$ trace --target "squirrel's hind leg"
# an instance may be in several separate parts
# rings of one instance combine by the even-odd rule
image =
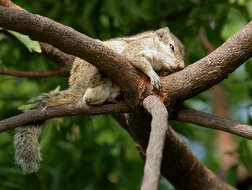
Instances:
[[[103,83],[97,86],[87,88],[87,89],[83,97],[83,101],[90,105],[100,105],[107,101],[108,102],[113,102],[120,94],[120,89],[118,86],[112,85],[112,81],[110,79],[106,78]]]

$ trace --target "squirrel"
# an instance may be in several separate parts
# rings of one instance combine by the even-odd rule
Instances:
[[[151,83],[157,90],[161,90],[161,84],[159,76],[155,71],[165,71],[174,72],[185,68],[184,61],[185,54],[183,45],[175,35],[171,33],[168,27],[164,27],[155,31],[149,31],[141,33],[128,37],[120,37],[104,41],[96,40],[118,53],[124,56],[138,69],[144,73],[149,77]],[[69,88],[65,90],[57,92],[51,92],[43,94],[29,102],[35,103],[36,108],[46,109],[48,107],[76,103],[79,101],[83,101],[90,105],[100,105],[106,102],[116,102],[116,99],[121,95],[121,89],[109,78],[103,75],[96,67],[84,60],[76,57],[73,63],[69,79]],[[15,152],[15,156],[17,163],[25,173],[38,172],[41,157],[38,140],[41,132],[41,126],[34,124],[18,128],[14,137]]]

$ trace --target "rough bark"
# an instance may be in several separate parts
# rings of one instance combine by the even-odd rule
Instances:
[[[143,104],[144,108],[150,113],[152,117],[151,126],[151,130],[147,148],[146,153],[146,157],[144,169],[144,173],[143,182],[141,188],[141,190],[157,190],[158,188],[160,177],[160,171],[162,159],[164,145],[165,143],[166,133],[169,127],[167,122],[168,120],[168,113],[166,108],[161,99],[155,96],[149,96],[144,99]]]
[[[125,104],[107,104],[102,106],[96,107],[90,107],[85,104],[77,103],[79,104],[74,104],[55,107],[51,108],[47,108],[46,110],[35,109],[18,115],[4,120],[0,120],[0,132],[15,128],[16,127],[30,123],[30,122],[44,120],[56,117],[60,117],[67,116],[85,114],[97,114],[128,113],[133,111]],[[219,117],[211,114],[205,113],[189,108],[184,108],[179,110],[173,118],[174,119],[180,121],[192,123],[205,127],[224,131],[250,139],[251,139],[252,135],[251,126],[237,122],[232,120]],[[116,118],[120,118],[117,114]]]
[[[69,75],[72,65],[73,62],[75,58],[76,57],[69,54],[63,52],[49,44],[41,42],[40,41],[40,45],[42,50],[42,54],[48,57],[52,60],[57,64],[59,69],[57,70],[62,70],[62,75],[67,76]]]
[[[184,100],[196,95],[205,90],[213,86],[228,77],[229,74],[231,73],[248,59],[252,56],[252,22],[249,23],[209,55],[190,65],[183,70],[179,72],[175,73],[164,78],[163,83],[164,89],[169,95],[172,102],[173,103]]]
[[[63,52],[49,44],[40,42],[40,45],[42,50],[42,54],[46,55],[47,56],[58,64],[61,68],[59,73],[56,73],[56,75],[63,75],[67,76],[68,75],[72,65],[74,58],[74,56],[67,54]],[[23,9],[9,0],[0,0],[0,5],[5,7],[17,9],[21,10],[25,10]],[[27,77],[33,77],[29,75],[28,75]],[[44,74],[42,74],[42,77],[44,77]],[[12,34],[7,33],[10,35]],[[38,75],[34,76],[37,77],[37,76]]]
[[[220,164],[221,171],[218,172],[220,177],[221,176],[224,180],[226,177],[226,171],[234,165],[238,165],[237,174],[238,178],[240,179],[245,177],[246,179],[247,173],[244,167],[240,164],[239,165],[237,154],[235,154],[237,146],[233,135],[232,134],[220,131],[216,131],[216,142],[221,155],[221,162],[220,160],[221,166]],[[220,116],[224,118],[228,118],[228,109],[227,98],[226,100],[225,95],[224,88],[220,85],[218,84],[211,89],[212,99],[212,103],[213,113],[218,116]],[[200,30],[200,37],[201,41],[208,53],[210,53],[216,49],[216,47],[209,41],[207,36],[202,27]]]
[[[138,105],[139,99],[143,99],[152,93],[153,88],[147,83],[147,78],[133,67],[128,60],[102,45],[102,44],[70,28],[42,16],[32,14],[25,11],[0,7],[0,27],[14,30],[28,35],[36,40],[43,41],[49,43],[63,51],[84,59],[95,65],[102,71],[112,78],[124,91],[130,101],[130,106],[134,106]],[[172,74],[162,78],[162,84],[164,92],[159,96],[164,96],[169,94],[171,106],[175,103],[189,98],[209,88],[223,80],[232,72],[249,58],[252,56],[252,21],[244,27],[213,52],[195,63],[190,65],[183,70]]]
[[[127,102],[132,108],[136,108],[141,100],[153,93],[152,88],[147,82],[147,77],[139,72],[124,58],[105,47],[100,43],[68,27],[64,26],[49,19],[23,11],[0,7],[0,26],[5,28],[14,30],[28,35],[36,40],[47,42],[67,53],[83,58],[93,64],[119,84],[122,88],[129,101]],[[170,109],[176,103],[189,98],[203,91],[224,79],[235,69],[252,55],[252,21],[239,32],[208,56],[189,66],[184,70],[162,78],[162,83],[164,92],[158,95],[165,97],[169,94],[170,100]],[[162,164],[162,174],[173,183],[176,188],[181,189],[207,189],[234,189],[219,179],[214,173],[210,171],[193,155],[184,141],[171,129],[167,135],[165,146],[164,161]],[[135,113],[133,114],[126,114],[126,121],[121,123],[127,124],[127,129],[140,147],[142,154],[146,149],[149,135],[150,125],[150,118],[145,114]],[[65,109],[61,112],[65,113]]]
[[[210,190],[233,190],[235,189],[224,182],[217,177],[213,172],[209,170],[195,157],[186,143],[171,127],[169,131],[166,135],[166,140],[165,145],[161,172],[162,176],[166,177],[178,190],[203,190],[201,189]],[[142,156],[144,156],[147,147],[151,126],[151,118],[145,114],[136,114],[131,113],[127,114],[120,115],[120,125],[127,125],[123,127],[128,129],[132,137],[136,143],[139,150]],[[126,120],[123,123],[123,117]]]
[[[65,26],[50,19],[37,15],[29,13],[27,11],[2,7],[0,7],[0,26],[7,29],[11,29],[30,36],[32,39],[37,40],[42,42],[46,42],[56,47],[65,52],[76,56],[86,60],[99,68],[103,72],[110,76],[113,80],[117,82],[124,91],[127,96],[128,94],[128,99],[132,100],[132,104],[137,103],[133,101],[138,101],[138,87],[143,86],[147,78],[133,67],[128,60],[106,47],[101,43],[85,35],[80,33],[69,27]]]
[[[245,124],[239,123],[230,119],[224,118],[211,114],[205,113],[189,108],[182,108],[178,113],[175,118],[176,120],[196,124],[205,127],[219,130],[224,131],[237,135],[250,139],[252,139],[252,126],[247,125]]]
[[[93,107],[87,106],[85,103],[79,102],[75,104],[64,105],[55,107],[51,107],[46,109],[36,109],[30,110],[26,112],[7,119],[3,120],[0,121],[0,132],[1,132],[15,128],[21,126],[38,121],[45,120],[56,117],[72,116],[76,115],[87,114],[93,115],[94,114],[105,114],[122,113],[126,113],[130,111],[127,105],[122,103],[123,104],[108,104],[100,106]]]

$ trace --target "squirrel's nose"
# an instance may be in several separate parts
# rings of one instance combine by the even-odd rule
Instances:
[[[185,65],[184,66],[184,62],[182,62],[177,65],[177,69],[180,70],[184,69]]]

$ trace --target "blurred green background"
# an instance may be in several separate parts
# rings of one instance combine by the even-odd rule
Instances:
[[[14,190],[18,189],[33,190],[56,190],[60,189],[91,190],[135,190],[140,188],[143,172],[143,162],[135,149],[135,144],[129,136],[111,116],[77,116],[79,117],[57,118],[46,122],[45,129],[41,138],[41,148],[43,159],[40,170],[37,174],[23,175],[20,169],[16,166],[14,158],[13,137],[14,131],[5,132],[0,134],[0,190]],[[104,40],[114,37],[125,36],[148,30],[154,30],[168,25],[170,30],[179,37],[185,46],[187,65],[192,63],[207,55],[208,51],[202,43],[200,36],[200,30],[205,31],[205,35],[216,48],[252,19],[252,0],[143,0],[63,0],[59,1],[43,0],[37,1],[23,0],[14,2],[30,12],[45,16],[71,27],[89,36]],[[67,88],[67,78],[60,77],[42,78],[19,78],[0,75],[0,120],[21,113],[17,108],[25,104],[31,98],[60,86],[62,90]],[[230,118],[252,125],[252,65],[250,60],[239,68],[220,84],[227,107],[226,111]],[[204,164],[219,175],[223,173],[223,164],[221,151],[218,142],[218,136],[214,130],[201,128],[194,125],[175,122],[171,122],[175,129],[180,132],[190,145],[192,150]],[[27,71],[44,71],[54,69],[56,64],[41,55],[29,52],[25,46],[17,40],[0,32],[0,69]],[[234,153],[239,161],[224,171],[226,181],[233,185],[241,185],[242,180],[251,180],[252,172],[252,142],[238,137],[232,136],[232,142],[235,146],[234,152],[229,153],[231,157]],[[185,102],[189,106],[205,112],[213,112],[213,103],[217,97],[209,90]],[[160,189],[173,189],[171,185],[163,178],[160,184]],[[243,179],[238,170],[238,165],[243,165]],[[245,189],[252,189],[251,185],[239,187]]]

